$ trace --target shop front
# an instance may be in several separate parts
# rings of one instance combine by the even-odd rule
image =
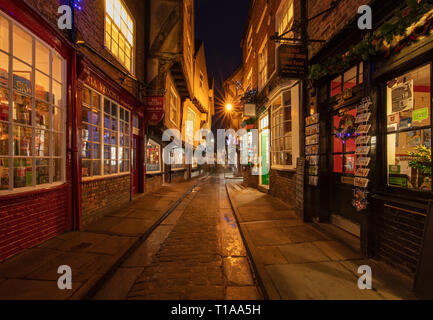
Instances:
[[[74,113],[69,94],[74,75],[74,51],[56,31],[39,19],[28,7],[9,2],[1,2],[0,7],[0,261],[27,248],[31,247],[73,227],[72,212],[72,196],[71,175],[72,143],[66,133],[72,129],[71,115]]]
[[[78,92],[79,119],[81,124],[80,137],[81,176],[80,183],[81,187],[80,206],[81,226],[87,225],[131,200],[133,194],[144,191],[144,176],[145,172],[144,161],[144,121],[141,109],[141,103],[128,92],[117,85],[97,68],[85,60],[81,60],[80,65]]]

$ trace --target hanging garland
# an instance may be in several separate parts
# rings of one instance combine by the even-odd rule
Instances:
[[[396,10],[392,20],[383,24],[377,31],[367,37],[356,45],[351,47],[346,54],[329,59],[324,64],[315,64],[309,67],[309,79],[316,80],[326,76],[335,74],[341,72],[355,62],[366,61],[371,57],[383,53],[384,57],[386,58],[400,51],[405,47],[416,41],[421,37],[429,34],[433,26],[433,0],[406,0],[407,6],[403,11]]]
[[[356,131],[355,122],[356,120],[354,116],[346,113],[342,117],[339,122],[339,126],[334,128],[336,132],[336,136],[344,142],[354,136]]]

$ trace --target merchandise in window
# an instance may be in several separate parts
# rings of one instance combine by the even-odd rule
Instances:
[[[271,142],[272,150],[272,164],[277,165],[288,166],[293,165],[292,138],[292,119],[291,115],[292,111],[291,90],[283,92],[282,96],[273,102],[271,112],[271,124],[272,144]]]
[[[160,145],[153,142],[149,140],[146,150],[146,172],[149,173],[159,173],[161,170],[160,154],[161,155],[160,149]]]
[[[333,116],[333,135],[332,139],[333,151],[332,149],[333,157],[333,172],[342,174],[353,175],[356,169],[356,158],[355,154],[357,145],[356,146],[355,127],[355,121],[357,114],[356,107]]]
[[[63,84],[66,78],[64,69],[65,61],[57,53],[31,34],[23,29],[14,22],[0,15],[0,28],[1,32],[0,49],[0,190],[12,190],[64,181],[65,161],[64,157],[65,145],[65,119],[64,88]],[[12,42],[8,42],[11,36]]]
[[[431,142],[431,66],[430,64],[411,71],[388,82],[387,87],[387,153],[388,185],[391,186],[411,189],[419,191],[432,191]]]

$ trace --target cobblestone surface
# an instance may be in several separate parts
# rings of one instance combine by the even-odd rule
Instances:
[[[260,299],[260,294],[255,285],[254,278],[247,260],[244,246],[230,208],[226,205],[227,197],[224,187],[224,181],[216,177],[212,177],[195,189],[191,195],[176,209],[184,212],[176,219],[172,230],[162,242],[159,249],[153,256],[149,265],[144,266],[142,274],[138,277],[127,295],[127,299],[202,299],[206,300],[221,299]],[[129,267],[133,267],[133,263],[128,262]]]

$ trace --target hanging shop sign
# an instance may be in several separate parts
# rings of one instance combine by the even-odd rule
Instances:
[[[245,104],[244,107],[244,116],[247,117],[255,117],[256,115],[256,105],[254,104]]]
[[[164,102],[164,97],[162,96],[149,96],[145,97],[144,107],[145,113],[146,118],[149,124],[154,126],[161,122],[164,116],[164,108],[163,110]]]
[[[308,69],[307,66],[307,56],[305,47],[301,45],[281,45],[278,49],[278,65],[279,75],[282,77],[298,79],[304,78],[307,74]]]

